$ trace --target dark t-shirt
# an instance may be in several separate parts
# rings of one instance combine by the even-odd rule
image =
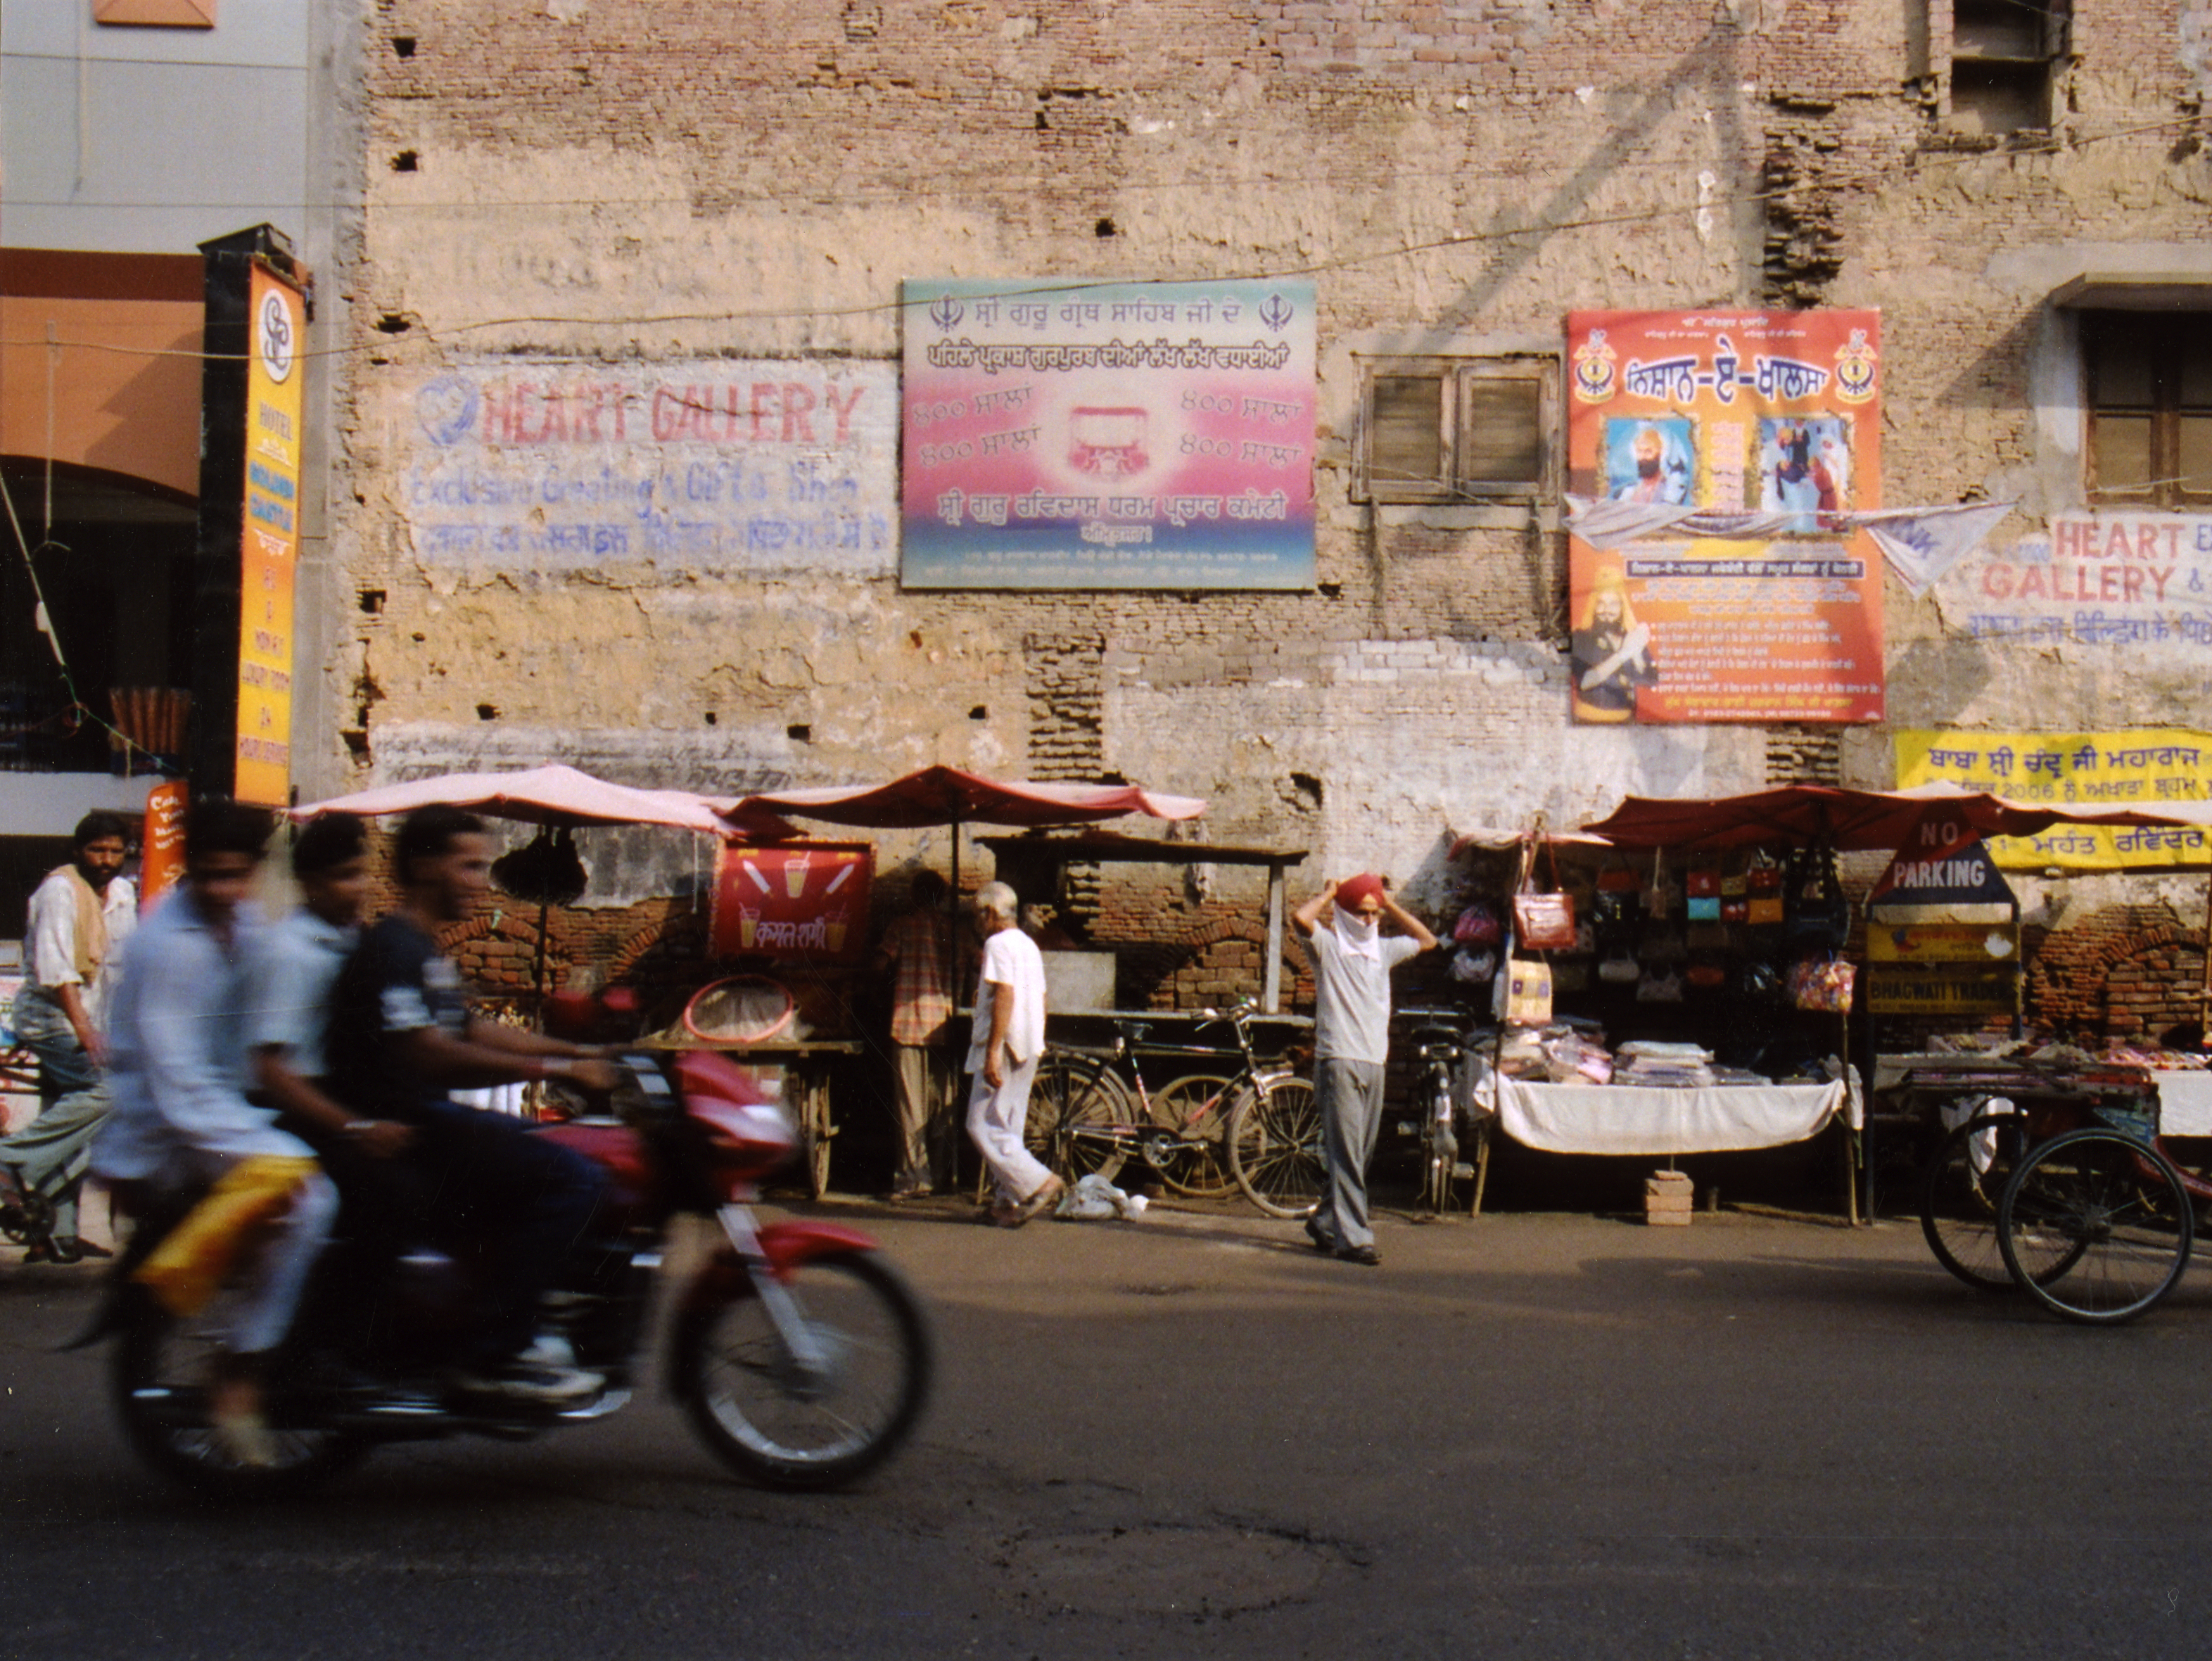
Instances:
[[[327,1047],[328,1086],[347,1106],[368,1116],[412,1122],[421,1118],[425,1104],[442,1100],[444,1092],[429,1088],[409,1062],[401,1037],[433,1025],[457,1038],[465,1037],[470,1019],[459,972],[430,936],[404,918],[393,915],[367,930],[332,987]]]

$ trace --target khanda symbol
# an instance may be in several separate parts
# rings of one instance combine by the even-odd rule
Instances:
[[[949,331],[960,322],[964,314],[964,308],[956,297],[947,295],[939,297],[930,307],[928,313],[932,321],[941,330]]]
[[[1288,325],[1295,314],[1295,307],[1279,294],[1272,294],[1259,306],[1258,313],[1262,322],[1273,331],[1279,332]]]

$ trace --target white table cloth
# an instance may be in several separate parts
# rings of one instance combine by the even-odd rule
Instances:
[[[1861,1107],[1841,1080],[1824,1085],[1726,1086],[1692,1089],[1542,1083],[1510,1080],[1479,1083],[1472,1104],[1479,1112],[1494,1110],[1505,1133],[1524,1146],[1559,1153],[1655,1155],[1746,1150],[1786,1145],[1813,1136],[1840,1111],[1856,1129],[1862,1121]]]

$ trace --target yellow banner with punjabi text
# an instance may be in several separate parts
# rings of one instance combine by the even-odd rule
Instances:
[[[2212,800],[2212,733],[2181,728],[2136,728],[2106,732],[2047,733],[1899,730],[1895,735],[1898,785],[1901,789],[1940,782],[2023,801],[2100,812],[2135,808],[2153,813]],[[2014,870],[2110,871],[2212,867],[2212,830],[2203,827],[2103,827],[2060,823],[2035,837],[1989,838],[1987,844],[1999,867]]]

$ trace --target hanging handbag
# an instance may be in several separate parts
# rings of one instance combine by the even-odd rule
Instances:
[[[1779,864],[1763,850],[1755,852],[1745,874],[1747,892],[1752,896],[1780,895],[1784,884],[1784,873]]]
[[[1650,884],[1644,891],[1644,910],[1647,916],[1654,922],[1665,922],[1674,912],[1679,895],[1677,889],[1670,883],[1663,862],[1663,853],[1655,852],[1654,865]]]
[[[1586,990],[1589,983],[1589,965],[1583,962],[1570,960],[1553,964],[1552,983],[1554,995],[1577,993]]]
[[[1552,857],[1553,889],[1540,891],[1534,887],[1535,863],[1540,846],[1547,855],[1550,850],[1548,843],[1531,843],[1523,856],[1520,882],[1512,900],[1516,940],[1520,947],[1537,951],[1574,951],[1577,931],[1572,900],[1559,886],[1555,855]]]
[[[1727,981],[1727,971],[1724,964],[1717,961],[1707,959],[1691,961],[1685,972],[1685,980],[1689,987],[1703,990],[1713,990],[1723,988]]]
[[[1469,904],[1462,910],[1454,926],[1452,939],[1460,945],[1474,946],[1496,946],[1502,940],[1502,926],[1495,909],[1480,901]]]
[[[1487,949],[1462,946],[1455,953],[1449,970],[1454,981],[1462,983],[1477,984],[1486,983],[1495,976],[1497,963],[1496,952]]]
[[[1782,924],[1784,921],[1784,904],[1779,892],[1760,894],[1756,892],[1747,899],[1746,921],[1753,927],[1766,927]]]
[[[1747,923],[1749,920],[1750,902],[1747,897],[1732,898],[1723,895],[1720,900],[1720,917],[1723,923]]]
[[[1680,972],[1671,970],[1663,972],[1647,969],[1638,983],[1636,995],[1638,1002],[1654,1003],[1680,1003],[1683,1000],[1683,981]]]
[[[1850,927],[1850,907],[1842,887],[1832,849],[1820,847],[1802,851],[1793,861],[1786,890],[1785,937],[1793,946],[1831,952],[1840,950],[1847,942]]]
[[[1720,920],[1722,902],[1717,895],[1701,895],[1692,893],[1686,898],[1686,917],[1692,922],[1717,922]]]
[[[1552,1017],[1553,984],[1551,966],[1541,959],[1513,958],[1508,960],[1505,1018],[1509,1024],[1519,1026],[1540,1026],[1548,1024]]]
[[[1617,952],[1601,960],[1596,970],[1599,981],[1613,985],[1633,984],[1641,978],[1641,968],[1636,958],[1628,952]]]

